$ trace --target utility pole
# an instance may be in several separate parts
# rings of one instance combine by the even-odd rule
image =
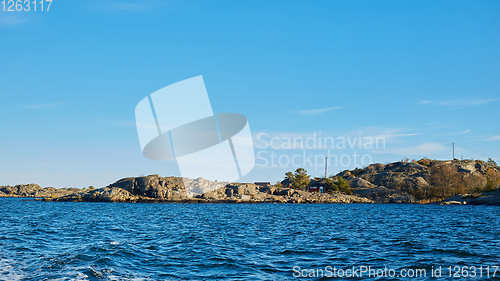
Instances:
[[[453,160],[455,160],[454,154],[455,156],[454,151],[454,141],[453,143]]]
[[[328,157],[325,157],[325,180],[327,177],[327,168],[328,162],[327,161]]]

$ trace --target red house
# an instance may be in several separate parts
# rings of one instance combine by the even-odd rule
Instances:
[[[315,192],[324,193],[325,191],[325,190],[324,186],[309,186],[308,189],[309,192]]]

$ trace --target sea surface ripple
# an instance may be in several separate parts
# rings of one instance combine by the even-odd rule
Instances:
[[[299,273],[292,269],[324,269],[328,266],[345,269],[363,266],[379,269],[386,267],[397,272],[403,269],[425,269],[428,275],[418,280],[451,280],[444,268],[459,266],[500,266],[500,208],[485,206],[463,206],[355,204],[154,204],[50,202],[29,201],[18,198],[0,198],[0,280],[292,280]],[[366,275],[350,279],[400,280],[405,278],[376,277],[371,279]],[[439,267],[443,267],[443,277],[431,278],[431,271]],[[330,278],[313,275],[309,280]],[[489,279],[500,280],[500,269],[495,278]],[[476,276],[475,280],[487,279]]]

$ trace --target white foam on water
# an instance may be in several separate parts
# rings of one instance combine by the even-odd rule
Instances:
[[[117,276],[113,276],[115,275],[111,276],[107,276],[108,280],[113,281],[125,281],[123,280],[130,281],[140,281],[149,280],[151,279],[141,278],[125,278]]]
[[[48,281],[86,281],[90,280],[88,275],[84,274],[85,273],[79,272],[87,269],[90,267],[81,267],[67,266],[63,268],[63,272],[61,272],[61,275],[65,275],[67,277],[58,278],[48,279]]]
[[[3,259],[4,258],[0,259],[0,281],[13,281],[22,280],[25,276],[21,270],[15,265],[15,260]]]

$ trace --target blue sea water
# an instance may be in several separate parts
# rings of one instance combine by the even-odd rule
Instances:
[[[385,268],[395,274],[416,272],[418,268],[426,271],[426,276],[406,279],[425,280],[451,280],[448,267],[452,266],[452,274],[469,275],[466,279],[487,280],[486,269],[488,265],[489,279],[500,280],[500,268],[493,278],[494,266],[500,266],[500,208],[485,206],[377,205],[324,204],[308,205],[280,204],[172,204],[84,203],[27,201],[17,198],[1,198],[0,203],[0,280],[283,280],[308,279],[401,280],[400,276],[357,274],[354,278],[338,277],[340,273],[348,274],[350,269],[370,268],[378,274]],[[432,278],[433,271],[442,266],[441,278]],[[474,278],[470,278],[472,265],[476,267]],[[482,277],[478,276],[482,265]]]

